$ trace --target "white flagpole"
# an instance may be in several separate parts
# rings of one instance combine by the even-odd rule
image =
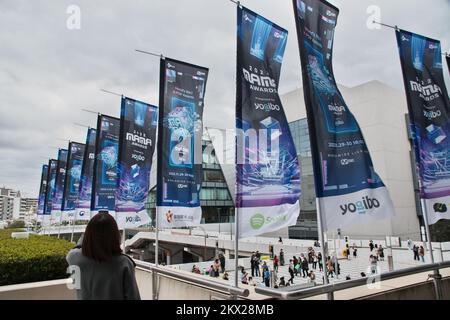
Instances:
[[[319,242],[321,247],[320,249],[322,256],[322,262],[324,277],[324,285],[328,285],[329,281],[327,273],[327,268],[326,261],[327,257],[325,249],[324,233],[323,229],[323,223],[321,215],[321,211],[322,213],[319,197],[318,199],[316,195],[316,204],[317,216],[318,228]],[[327,294],[328,301],[329,300],[334,300],[334,294],[335,293],[331,292]],[[337,271],[336,269],[336,273],[337,275]]]

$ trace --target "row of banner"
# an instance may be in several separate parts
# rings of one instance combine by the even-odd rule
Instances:
[[[57,220],[86,220],[100,210],[113,211],[121,228],[144,225],[150,222],[144,205],[148,196],[154,144],[158,127],[157,158],[157,211],[160,229],[200,225],[201,217],[200,193],[202,182],[202,119],[208,69],[164,57],[161,61],[159,118],[156,107],[127,98],[122,98],[121,120],[100,115],[97,130],[89,129],[86,144],[71,143],[68,150],[60,150],[58,160],[51,160],[43,169],[38,211],[45,223]],[[236,213],[239,237],[247,237],[275,231],[295,224],[300,212],[301,174],[297,153],[278,92],[282,62],[289,32],[245,7],[238,6],[236,120]],[[332,63],[334,36],[339,10],[324,0],[293,0],[302,69],[304,94],[310,135],[318,209],[322,219],[324,231],[388,218],[394,215],[394,206],[386,186],[377,174],[361,130],[338,88],[334,77]],[[449,100],[444,81],[441,47],[439,41],[397,29],[396,33],[403,72],[421,192],[430,224],[450,217],[450,153]]]

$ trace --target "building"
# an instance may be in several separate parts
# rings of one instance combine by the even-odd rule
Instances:
[[[371,81],[351,88],[343,86],[338,86],[351,111],[359,123],[369,149],[376,170],[386,185],[391,195],[395,207],[396,217],[367,225],[355,225],[340,231],[343,236],[347,235],[356,238],[383,238],[387,235],[393,235],[403,238],[420,239],[421,212],[416,197],[415,172],[411,163],[411,147],[408,135],[408,127],[405,117],[408,111],[405,96],[403,92],[377,81]],[[306,117],[306,112],[302,89],[297,89],[282,96],[283,105],[287,115],[297,148],[302,169],[302,207],[298,225],[290,229],[290,236],[303,238],[317,230],[315,203],[314,181],[312,173],[312,166]],[[328,236],[337,235],[338,230],[328,230]]]
[[[32,215],[36,215],[37,203],[37,199],[31,198],[22,198],[20,191],[17,191],[4,187],[0,189],[0,220],[5,221],[21,220],[25,220],[26,216]]]

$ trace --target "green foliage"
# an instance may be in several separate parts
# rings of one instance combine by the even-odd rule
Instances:
[[[431,240],[435,242],[446,242],[450,241],[450,221],[448,220],[440,220],[440,221],[430,227]]]
[[[68,241],[44,236],[30,235],[30,239],[12,239],[10,234],[16,230],[0,230],[0,286],[5,285],[43,281],[67,278],[68,274],[66,272],[68,266],[65,258],[69,250],[73,248],[74,244]]]
[[[25,222],[21,220],[17,220],[13,221],[10,225],[9,223],[8,229],[25,228]]]

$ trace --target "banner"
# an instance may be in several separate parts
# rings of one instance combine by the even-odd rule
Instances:
[[[65,181],[67,161],[68,154],[68,150],[60,149],[58,153],[58,163],[56,172],[56,176],[54,192],[52,200],[51,224],[61,223],[61,214],[63,197]]]
[[[42,222],[45,208],[45,203],[47,184],[47,179],[48,175],[49,167],[48,165],[43,165],[42,168],[41,180],[40,185],[38,201],[37,216],[37,221],[38,221]]]
[[[341,228],[354,224],[366,224],[376,220],[386,219],[394,215],[394,207],[387,189],[375,170],[365,141],[359,126],[337,87],[333,72],[332,61],[334,36],[339,10],[324,0],[293,0],[302,67],[304,96],[306,106],[311,143],[313,163],[315,175],[316,194],[318,198],[320,212],[323,222],[324,231]]]
[[[96,145],[96,154],[94,164],[94,172],[92,192],[91,210],[93,215],[102,210],[107,210],[111,215],[115,216],[115,197],[117,181],[117,173],[118,151],[120,128],[120,120],[109,116],[100,115],[98,119]]]
[[[49,226],[51,223],[51,216],[53,199],[53,195],[55,190],[56,182],[56,177],[58,162],[58,161],[53,159],[49,161],[48,170],[47,182],[47,186],[45,196],[45,201],[44,214],[42,222],[43,227],[44,226]]]
[[[433,224],[442,219],[450,219],[450,121],[449,99],[444,80],[442,61],[441,46],[439,41],[428,38],[399,29],[396,33],[402,67],[409,112],[417,170],[421,184],[420,196],[423,200],[428,216],[429,224]]]
[[[202,182],[202,141],[203,127],[202,123],[205,91],[208,74],[208,69],[183,62],[166,58],[161,60],[160,73],[160,102],[158,134],[158,147],[157,194],[157,209],[159,228],[174,228],[200,225],[202,212],[200,201],[200,193]]]
[[[238,8],[237,67],[237,93],[236,116],[237,137],[236,162],[236,214],[239,224],[238,236],[241,238],[259,235],[295,225],[300,212],[300,195],[301,191],[300,170],[296,150],[281,101],[278,94],[278,88],[282,63],[288,35],[287,31],[246,8]]]
[[[82,165],[81,175],[78,193],[78,198],[76,204],[76,214],[75,219],[78,221],[89,221],[91,216],[90,212],[91,206],[92,190],[94,167],[95,153],[97,130],[90,127],[88,130],[85,147]]]
[[[62,211],[62,216],[61,221],[64,222],[72,221],[74,219],[77,200],[78,198],[81,175],[83,160],[85,149],[85,145],[80,143],[70,142],[69,147],[69,151],[66,172],[66,177],[64,191]]]
[[[119,154],[118,171],[118,183],[116,193],[116,209],[118,225],[120,229],[141,226],[152,222],[145,206],[150,189],[150,174],[155,147],[156,137],[156,130],[158,123],[158,116],[157,107],[138,101],[128,98],[122,97],[121,113]]]

